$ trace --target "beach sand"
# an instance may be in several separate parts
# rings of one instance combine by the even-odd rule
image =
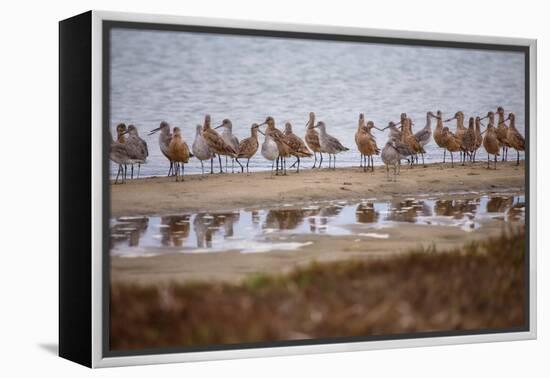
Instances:
[[[360,168],[316,169],[305,169],[296,174],[294,170],[289,170],[287,176],[270,176],[270,172],[261,172],[246,174],[214,174],[185,176],[185,182],[176,182],[173,177],[158,177],[129,180],[123,185],[111,185],[111,216],[162,215],[199,211],[217,211],[253,207],[267,207],[287,203],[306,202],[312,200],[340,200],[370,198],[384,199],[399,196],[422,194],[441,195],[448,193],[476,191],[487,192],[502,190],[515,190],[519,192],[525,190],[525,173],[524,164],[522,160],[518,168],[514,162],[498,162],[496,170],[486,170],[486,162],[479,162],[472,165],[450,167],[450,164],[431,164],[426,167],[416,166],[411,169],[403,166],[396,182],[387,180],[385,167],[375,167],[374,173],[364,172]]]

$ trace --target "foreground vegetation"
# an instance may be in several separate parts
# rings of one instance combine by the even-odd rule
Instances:
[[[410,254],[381,259],[324,263],[314,263],[285,275],[275,276],[259,275],[248,279],[239,285],[199,283],[148,287],[116,284],[111,287],[111,348],[115,350],[141,348],[194,346],[213,344],[243,343],[297,339],[389,334],[408,332],[519,327],[524,324],[524,278],[525,257],[524,230],[504,232],[501,237],[478,243],[469,244],[458,250],[441,253],[434,247],[428,250],[413,250]]]

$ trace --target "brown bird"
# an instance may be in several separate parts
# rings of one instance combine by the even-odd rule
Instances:
[[[127,128],[126,124],[122,123],[121,123],[116,126],[117,138],[116,142],[124,144],[126,141],[127,135],[126,137],[127,132]]]
[[[470,116],[469,121],[469,125],[466,131],[463,133],[461,141],[461,148],[463,151],[463,158],[462,165],[464,165],[467,155],[471,159],[475,150],[476,136],[474,125],[474,118]]]
[[[443,122],[448,122],[456,119],[456,130],[454,134],[459,140],[460,144],[463,136],[467,129],[464,125],[464,114],[461,110],[455,113],[455,115],[451,118],[446,120]],[[464,151],[460,151],[461,161],[463,160]]]
[[[299,172],[300,164],[300,157],[311,157],[312,155],[308,149],[306,145],[298,136],[294,134],[292,130],[292,126],[290,122],[286,122],[285,126],[285,130],[284,134],[286,143],[290,146],[291,150],[291,155],[295,156],[297,159],[296,161],[290,168],[297,164],[297,172]]]
[[[401,141],[406,144],[410,147],[414,154],[411,160],[410,166],[412,167],[414,162],[414,158],[415,156],[418,163],[418,154],[420,153],[424,154],[426,152],[421,145],[412,132],[412,122],[410,118],[405,117],[401,122],[402,132]]]
[[[489,116],[490,120],[487,127],[483,141],[483,145],[488,155],[487,154],[488,163],[487,168],[490,169],[490,154],[494,155],[494,169],[496,169],[497,156],[499,156],[500,145],[496,131],[493,125],[494,116]]]
[[[507,126],[505,122],[504,114],[504,110],[502,107],[498,107],[497,110],[498,118],[498,122],[496,130],[496,134],[499,142],[502,148],[502,161],[507,161],[508,148],[510,147],[507,138],[507,134],[508,130]]]
[[[121,183],[125,183],[127,165],[130,158],[127,150],[127,146],[123,143],[114,140],[111,131],[109,130],[111,141],[109,158],[118,165],[118,170],[117,175],[115,180],[115,184],[119,183],[118,182],[119,175],[122,174]]]
[[[290,146],[286,143],[286,139],[284,135],[280,130],[275,127],[275,122],[273,117],[268,116],[265,121],[258,126],[267,125],[265,132],[265,136],[270,136],[277,145],[279,152],[279,156],[277,160],[276,174],[278,174],[279,168],[279,161],[284,175],[286,175],[286,157],[289,157],[291,154],[291,150]]]
[[[443,143],[446,149],[450,152],[451,158],[451,166],[454,167],[453,152],[461,152],[462,150],[460,141],[458,137],[450,131],[448,127],[444,127],[442,131],[442,133]]]
[[[475,120],[475,136],[476,134],[475,143],[475,149],[473,155],[473,161],[475,164],[475,160],[478,149],[480,148],[483,142],[483,138],[481,130],[481,119],[478,115]]]
[[[433,133],[433,137],[438,147],[442,148],[444,152],[444,156],[443,163],[445,163],[446,151],[447,151],[443,142],[443,123],[442,112],[438,110],[436,114],[437,115],[436,119],[437,119],[436,123],[437,121],[436,127]]]
[[[372,121],[368,121],[367,124],[362,126],[360,130],[356,134],[356,142],[358,150],[361,154],[362,165],[364,173],[370,167],[372,172],[374,171],[373,160],[372,156],[380,154],[380,150],[377,145],[375,137],[371,133],[371,129],[375,127],[374,123]],[[364,118],[363,114],[360,115],[363,116],[363,124],[364,122]]]
[[[358,126],[355,135],[355,142],[358,148],[359,151],[360,149],[359,144],[358,142],[361,135],[366,132],[366,128],[365,117],[363,113],[360,113],[358,122]],[[364,166],[363,162],[366,159],[364,154],[360,151],[361,155],[360,162],[360,168]]]
[[[306,125],[306,132],[304,140],[311,151],[313,151],[314,157],[314,164],[312,168],[316,168],[317,158],[317,152],[322,157],[319,136],[319,134],[315,128],[314,129],[315,123],[315,113],[310,111],[309,115],[309,119]]]
[[[519,165],[519,151],[525,151],[525,140],[523,136],[519,132],[516,127],[515,122],[515,114],[510,112],[508,118],[510,122],[508,129],[506,139],[510,147],[516,149],[517,155],[517,165]]]
[[[190,151],[188,146],[181,135],[181,131],[179,127],[174,127],[172,139],[169,145],[168,151],[171,159],[174,163],[174,167],[175,171],[176,181],[179,181],[180,167],[181,171],[182,181],[184,181],[183,174],[184,176],[184,164],[188,163],[190,155]]]
[[[258,131],[259,125],[255,123],[251,125],[251,136],[242,140],[239,145],[239,152],[237,160],[238,163],[238,158],[246,158],[247,162],[246,167],[247,173],[249,173],[249,160],[254,156],[257,151],[259,146],[258,137]],[[241,171],[244,172],[244,168],[241,164]]]
[[[211,117],[207,114],[205,117],[203,128],[203,136],[205,139],[211,152],[218,155],[220,173],[223,173],[221,159],[221,155],[228,156],[233,157],[233,158],[237,157],[237,153],[232,146],[225,142],[221,135],[211,128]]]

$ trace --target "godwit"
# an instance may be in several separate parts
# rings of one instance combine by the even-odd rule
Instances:
[[[454,152],[462,152],[460,139],[454,134],[450,131],[448,127],[444,127],[442,132],[443,144],[444,144],[446,149],[450,152],[451,158],[451,166],[454,167],[453,151]]]
[[[129,135],[126,141],[127,148],[130,158],[130,163],[132,164],[131,173],[131,177],[133,180],[133,170],[134,164],[138,164],[138,171],[137,178],[139,178],[140,168],[141,164],[145,163],[148,156],[148,148],[147,144],[144,140],[140,138],[136,127],[133,125],[129,125],[126,132]]]
[[[318,152],[322,160],[322,157],[318,131],[317,133],[314,127],[315,125],[315,113],[310,111],[309,116],[309,120],[306,125],[305,141],[310,150],[314,152],[314,164],[312,168],[316,168],[317,158],[317,154]]]
[[[292,130],[292,126],[290,122],[286,122],[284,135],[285,137],[285,141],[289,146],[291,150],[291,154],[297,158],[296,162],[289,168],[292,168],[297,163],[297,172],[299,172],[300,164],[300,157],[311,157],[311,154],[305,144],[298,136],[294,134]]]
[[[284,135],[280,130],[275,127],[275,122],[273,117],[268,116],[265,121],[258,126],[267,125],[265,135],[271,137],[277,145],[279,152],[276,164],[276,175],[278,175],[279,167],[279,159],[281,163],[281,167],[283,171],[283,175],[286,175],[286,157],[290,156],[291,148],[286,142]]]
[[[482,145],[483,139],[482,133],[481,130],[481,119],[478,115],[475,120],[475,148],[473,154],[473,161],[475,164],[475,160],[477,152],[477,151],[480,147]]]
[[[204,176],[204,166],[203,161],[210,159],[212,163],[213,153],[211,152],[205,139],[202,135],[202,127],[200,124],[196,126],[196,135],[192,145],[192,152],[195,157],[200,160],[202,173]],[[211,172],[213,169],[212,164],[211,165]]]
[[[365,126],[364,121],[364,116],[365,115],[361,114],[359,124],[360,124],[359,129],[356,134],[355,138],[358,150],[361,154],[361,165],[363,169],[365,173],[369,166],[371,167],[371,171],[374,171],[373,162],[372,156],[380,154],[380,150],[376,144],[376,141],[370,130],[375,127],[373,122],[369,121]]]
[[[223,127],[224,129],[221,135],[226,144],[230,145],[238,154],[239,150],[239,141],[236,136],[232,134],[232,122],[228,119],[223,119],[222,124],[214,128],[217,129]],[[234,173],[234,159],[232,156],[232,173]],[[227,160],[228,158],[226,154],[226,173],[228,169],[227,166]],[[243,168],[241,165],[241,171]]]
[[[162,121],[159,127],[150,131],[148,135],[151,135],[159,131],[160,131],[159,138],[159,146],[162,153],[169,161],[170,163],[169,171],[167,176],[173,175],[173,163],[169,156],[168,149],[172,136],[169,125],[166,121]]]
[[[246,169],[249,174],[249,161],[252,156],[254,156],[258,149],[259,144],[258,141],[258,129],[259,125],[255,123],[251,125],[251,136],[241,141],[239,145],[239,152],[237,160],[238,163],[238,158],[246,158],[247,160]],[[239,161],[239,165],[241,165],[241,171],[244,172],[244,168]]]
[[[443,139],[443,122],[442,115],[441,111],[438,110],[436,114],[438,115],[436,116],[437,122],[436,127],[433,133],[433,137],[436,143],[439,147],[443,149],[444,153],[444,156],[443,163],[445,163],[446,151],[445,144],[444,146]]]
[[[184,140],[181,134],[181,131],[179,127],[174,127],[173,132],[173,136],[168,149],[171,159],[174,163],[175,174],[176,178],[176,182],[179,181],[180,166],[181,170],[182,181],[184,181],[184,164],[188,163],[190,155],[189,147]]]
[[[452,134],[457,138],[460,144],[462,140],[462,137],[466,131],[467,129],[464,125],[464,114],[461,110],[455,113],[455,115],[451,118],[444,121],[448,122],[454,119],[457,121],[455,134]],[[460,151],[461,161],[463,158],[463,153],[464,152]]]
[[[488,163],[487,168],[490,169],[490,154],[494,155],[494,169],[496,169],[497,157],[499,155],[500,145],[496,131],[493,125],[493,116],[491,116],[487,127],[483,141],[483,145],[487,153],[487,161]]]
[[[432,135],[431,122],[431,117],[438,118],[430,110],[426,115],[426,125],[420,130],[413,135],[417,141],[422,149],[420,152],[422,156],[423,165],[425,168],[424,157],[425,152],[423,147],[428,144],[430,140]]]
[[[118,165],[118,170],[117,175],[115,180],[115,184],[117,184],[119,175],[122,173],[121,183],[125,183],[125,176],[126,172],[125,172],[129,157],[125,144],[119,142],[114,140],[112,135],[110,131],[111,142],[110,151],[110,156],[109,154],[110,159]]]
[[[381,158],[386,167],[387,173],[387,179],[390,180],[389,173],[390,166],[393,166],[394,170],[394,181],[396,181],[397,171],[398,166],[400,165],[400,161],[403,157],[399,151],[396,144],[398,141],[394,138],[390,136],[389,140],[387,142],[382,150],[381,154]]]
[[[402,134],[401,141],[409,146],[413,152],[416,159],[418,163],[417,154],[425,154],[425,151],[415,136],[412,132],[412,122],[409,117],[401,120],[402,130]],[[412,168],[414,160],[414,156],[411,156],[411,162],[410,167]]]
[[[363,113],[360,113],[359,116],[358,125],[354,138],[355,138],[355,142],[359,151],[361,155],[360,160],[360,168],[363,167],[364,155],[361,151],[360,148],[359,143],[358,143],[361,136],[365,131],[366,133],[366,123],[365,118]]]
[[[464,166],[466,158],[468,156],[472,159],[475,149],[476,139],[476,135],[474,125],[474,118],[470,116],[469,121],[469,125],[465,133],[463,133],[461,141],[461,148],[464,154],[464,158],[462,164]]]
[[[515,113],[509,113],[508,118],[510,120],[510,124],[508,128],[506,139],[510,147],[516,149],[517,155],[517,165],[519,165],[519,151],[525,151],[525,140],[523,136],[519,132],[516,127],[515,122]]]
[[[269,161],[272,161],[271,176],[273,175],[273,170],[275,162],[279,157],[279,149],[277,143],[273,139],[272,135],[268,133],[264,133],[259,129],[257,130],[265,136],[264,141],[262,144],[261,153],[263,157]]]
[[[120,143],[125,143],[126,141],[127,135],[126,137],[127,132],[127,128],[126,124],[122,123],[120,123],[116,126],[117,138],[117,142]]]
[[[508,129],[505,122],[504,114],[504,110],[500,105],[497,109],[498,118],[498,122],[496,130],[497,137],[500,144],[502,148],[502,161],[507,161],[507,157],[509,145],[507,138]]]
[[[315,125],[315,128],[319,128],[320,132],[319,139],[320,140],[321,152],[329,153],[329,170],[331,163],[331,154],[334,160],[333,167],[335,169],[336,154],[344,151],[348,151],[349,149],[341,144],[338,139],[330,135],[326,131],[326,126],[324,122],[320,121]],[[319,167],[321,167],[322,157],[320,162]]]
[[[237,151],[235,151],[231,145],[227,144],[224,140],[215,130],[211,128],[211,117],[207,114],[205,117],[202,134],[206,141],[211,152],[217,154],[218,156],[220,173],[223,173],[221,159],[221,155],[235,157],[237,157]]]

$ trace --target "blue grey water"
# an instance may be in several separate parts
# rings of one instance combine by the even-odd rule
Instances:
[[[355,147],[354,138],[359,113],[364,112],[367,119],[382,127],[392,120],[398,120],[400,112],[406,112],[415,122],[415,130],[424,126],[426,111],[441,110],[447,119],[460,109],[467,117],[485,114],[498,106],[515,113],[519,130],[524,133],[524,58],[523,53],[449,48],[420,47],[342,42],[192,33],[185,32],[114,29],[111,33],[111,102],[110,126],[112,131],[118,122],[135,124],[149,146],[150,156],[140,173],[146,176],[167,174],[168,163],[159,150],[157,135],[147,136],[147,131],[157,127],[162,119],[181,128],[185,139],[191,146],[197,124],[202,124],[205,114],[211,114],[214,127],[227,117],[232,120],[234,133],[241,139],[249,136],[251,123],[262,122],[268,114],[274,117],[279,128],[284,128],[285,121],[290,121],[297,135],[304,136],[309,111],[315,111],[318,120],[325,121],[329,133],[339,138],[351,151],[337,155],[337,166],[357,166],[360,156]],[[250,161],[251,170],[267,170],[271,165],[258,154]],[[442,154],[433,141],[427,147],[427,161],[441,161]],[[200,173],[200,163],[194,158],[186,167],[186,173]],[[385,133],[375,131],[379,146],[385,143]],[[485,159],[487,154],[483,150],[479,157]],[[448,125],[454,130],[455,122]]]

